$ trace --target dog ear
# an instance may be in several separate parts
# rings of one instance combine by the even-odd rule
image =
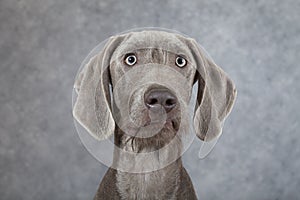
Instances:
[[[219,67],[206,55],[204,50],[199,46],[195,40],[190,39],[190,47],[192,51],[197,67],[196,66],[197,71],[195,77],[198,83],[198,88],[197,101],[194,116],[194,127],[197,135],[201,140],[206,141],[210,141],[215,138],[221,135],[222,131],[222,127],[225,120],[231,111],[237,94],[235,86],[233,82],[223,70]]]
[[[117,36],[115,37],[111,37],[106,43],[101,52],[96,55],[90,59],[88,63],[84,66],[82,70],[77,76],[75,81],[74,88],[78,95],[75,103],[73,109],[73,116],[92,136],[98,140],[106,139],[107,138],[114,133],[115,125],[111,110],[111,102],[109,90],[110,79],[109,74],[109,70],[110,62],[112,54],[122,41],[124,36]]]

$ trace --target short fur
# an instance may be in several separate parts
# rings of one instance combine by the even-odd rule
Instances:
[[[183,166],[180,156],[182,152],[182,145],[178,136],[179,126],[188,127],[187,121],[182,113],[186,111],[185,105],[189,103],[191,96],[193,84],[198,83],[197,103],[194,114],[194,125],[196,134],[201,140],[208,141],[220,135],[223,123],[231,110],[236,96],[236,89],[231,79],[211,60],[206,56],[204,52],[194,40],[177,34],[160,31],[143,31],[129,33],[110,38],[101,52],[93,57],[78,76],[75,82],[75,88],[78,94],[73,113],[78,122],[94,137],[99,140],[105,139],[114,134],[114,142],[117,147],[127,152],[138,153],[159,152],[151,160],[141,160],[136,157],[128,157],[115,150],[113,166],[108,170],[99,187],[95,199],[197,199],[191,180]],[[144,101],[144,94],[152,88],[161,88],[164,87],[176,95],[180,102],[171,112],[159,115],[146,108]],[[135,169],[143,169],[153,165],[158,166],[168,158],[178,156],[176,160],[163,168],[153,171],[138,173],[125,172],[120,169],[127,165]],[[161,122],[163,115],[167,121],[158,133],[146,138],[138,137],[144,134],[148,134],[146,127],[150,124],[150,130],[156,130],[157,126],[150,123],[154,118]],[[138,60],[135,66],[129,67],[124,62],[124,56],[131,52],[137,56]],[[178,55],[184,56],[189,63],[183,68],[178,68],[175,64],[175,60]],[[114,99],[111,100],[109,92],[109,84],[111,85]],[[179,140],[172,146],[167,145],[175,138]],[[158,150],[166,146],[168,147],[163,155]],[[126,114],[130,115],[129,120]]]

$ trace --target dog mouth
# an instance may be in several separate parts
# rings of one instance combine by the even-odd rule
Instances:
[[[173,129],[177,132],[179,129],[179,122],[176,120],[167,120],[164,125],[164,127],[168,128],[169,129]]]
[[[180,119],[178,118],[174,118],[176,119],[170,119],[158,121],[148,121],[142,126],[137,130],[136,134],[127,137],[125,144],[128,144],[133,151],[136,152],[152,152],[162,148],[170,143],[171,140],[177,135],[179,128],[180,123]]]
[[[147,127],[151,126],[153,129],[164,128],[168,129],[169,130],[173,130],[177,132],[179,129],[179,119],[168,119],[166,120],[164,121],[166,122],[157,121],[153,121],[147,120],[145,124],[144,123],[143,127]]]

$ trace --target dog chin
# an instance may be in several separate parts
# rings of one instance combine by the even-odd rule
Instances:
[[[168,119],[164,122],[158,122],[160,121],[152,122],[147,122],[139,129],[132,129],[131,132],[136,132],[133,134],[129,134],[131,135],[125,134],[123,131],[123,138],[124,138],[126,142],[125,143],[131,147],[128,149],[131,149],[136,152],[149,152],[158,150],[162,148],[168,144],[176,135],[179,129],[180,121],[180,119],[174,119],[170,120]]]

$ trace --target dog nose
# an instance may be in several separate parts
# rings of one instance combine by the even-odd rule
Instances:
[[[145,94],[145,104],[148,108],[152,108],[157,106],[160,105],[167,111],[165,112],[169,112],[176,106],[177,100],[177,98],[172,94],[166,90],[153,90]]]

